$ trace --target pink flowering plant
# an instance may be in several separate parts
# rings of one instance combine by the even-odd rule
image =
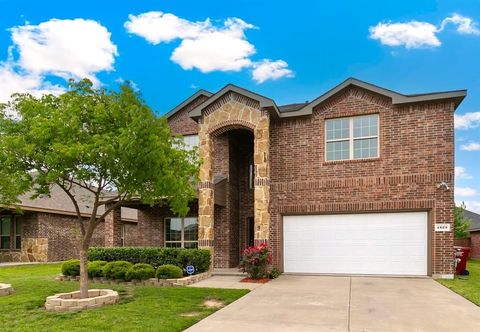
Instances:
[[[247,273],[249,277],[253,279],[257,279],[265,277],[268,275],[268,269],[272,262],[272,255],[271,250],[269,246],[263,243],[256,246],[249,247],[244,250],[242,254],[242,258],[240,262],[240,267],[242,271]]]

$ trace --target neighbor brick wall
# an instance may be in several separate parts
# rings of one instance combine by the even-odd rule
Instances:
[[[291,214],[336,213],[371,211],[396,211],[419,210],[428,211],[431,219],[432,274],[447,274],[453,272],[453,233],[435,233],[432,226],[436,222],[453,223],[453,190],[443,191],[435,185],[444,180],[453,188],[454,154],[453,102],[411,105],[394,108],[389,99],[358,88],[349,88],[315,109],[313,115],[309,116],[273,121],[271,125],[271,144],[270,148],[271,164],[270,242],[274,251],[274,265],[282,266],[281,235],[282,216]],[[380,120],[380,158],[372,160],[333,162],[324,162],[324,119],[378,113]]]
[[[470,257],[473,259],[480,259],[480,231],[475,231],[477,232],[472,232],[470,233],[471,247]]]

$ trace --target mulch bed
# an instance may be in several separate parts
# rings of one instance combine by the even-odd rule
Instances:
[[[263,278],[255,279],[247,277],[243,279],[239,282],[254,283],[261,283],[263,284],[268,282],[271,280],[268,278]]]

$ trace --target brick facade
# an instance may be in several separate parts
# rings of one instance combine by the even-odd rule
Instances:
[[[455,105],[452,100],[433,101],[395,106],[390,98],[357,86],[349,86],[315,107],[311,115],[287,118],[270,117],[267,136],[268,151],[264,156],[255,154],[255,158],[269,160],[265,174],[269,180],[266,192],[268,211],[265,215],[268,238],[274,253],[274,264],[282,269],[282,220],[284,215],[299,214],[317,214],[373,212],[427,211],[429,216],[429,275],[448,275],[453,273],[453,232],[434,232],[434,223],[453,223],[453,190],[446,191],[437,187],[438,183],[445,181],[453,188],[454,176],[454,139],[453,116]],[[379,113],[379,129],[380,151],[379,158],[364,160],[325,162],[325,119]],[[217,120],[227,113],[235,112],[235,105],[231,101],[255,108],[256,104],[247,98],[232,97],[228,94],[204,109],[198,125],[202,145],[202,130],[207,132],[218,131],[223,135],[236,128],[249,129],[248,124]],[[254,201],[246,197],[241,201],[239,214],[228,214],[217,205],[212,212],[214,231],[205,243],[215,243],[215,266],[227,266],[228,238],[220,228],[225,226],[224,219],[229,216],[241,225],[250,213],[258,213],[250,203]],[[217,135],[213,143],[203,142],[213,146],[213,160],[204,165],[203,180],[207,180],[212,176],[225,171],[230,158],[226,152],[227,141],[220,143],[223,136]],[[186,112],[178,112],[171,130],[176,134],[190,134],[195,133],[191,120]],[[245,227],[239,226],[240,246],[246,242]],[[200,199],[204,187],[213,197],[213,189],[201,182]],[[215,125],[206,121],[205,117],[216,117]],[[214,174],[207,174],[211,166]],[[246,179],[244,174],[238,179]]]
[[[274,250],[275,265],[282,266],[281,231],[282,215],[295,214],[314,214],[397,211],[428,211],[430,220],[431,274],[453,274],[452,256],[453,233],[434,233],[434,222],[453,223],[453,190],[445,191],[437,188],[437,183],[444,181],[453,185],[454,167],[454,154],[453,102],[412,105],[401,107],[391,105],[388,99],[358,88],[350,88],[314,110],[311,116],[272,122],[271,139],[271,244]],[[373,113],[380,114],[380,157],[376,159],[353,161],[325,162],[324,147],[324,119]]]
[[[50,213],[36,212],[26,212],[23,219],[22,245],[22,249],[18,251],[0,251],[0,262],[20,261],[24,262],[49,261],[60,261],[78,257],[76,237],[79,232],[79,230],[76,218],[77,217]],[[100,223],[97,227],[92,238],[92,246],[104,246],[104,224]]]
[[[472,231],[470,234],[470,248],[471,246],[470,258],[475,259],[480,259],[480,231]]]

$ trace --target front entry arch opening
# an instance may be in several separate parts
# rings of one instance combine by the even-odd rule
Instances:
[[[215,239],[214,264],[215,268],[232,268],[238,266],[242,251],[253,242],[255,230],[253,226],[254,214],[254,136],[251,130],[234,128],[213,137],[214,161],[213,166],[214,182],[225,181],[224,191],[214,193],[225,195],[224,206],[216,205],[214,212],[214,229]]]

